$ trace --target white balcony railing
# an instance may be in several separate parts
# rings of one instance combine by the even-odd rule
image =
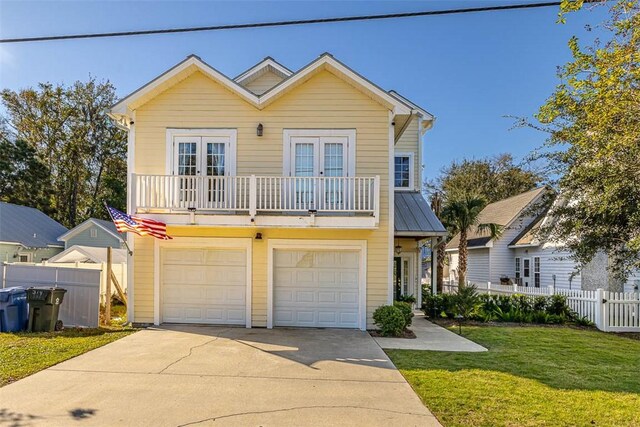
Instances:
[[[164,211],[185,211],[189,210],[247,214],[253,216],[259,213],[296,212],[367,214],[377,217],[379,206],[379,177],[289,177],[267,176],[189,176],[167,175],[133,175],[135,212]]]

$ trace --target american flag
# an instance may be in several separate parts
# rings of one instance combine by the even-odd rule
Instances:
[[[166,234],[166,224],[161,222],[145,218],[128,215],[114,208],[107,206],[107,209],[115,225],[118,232],[132,232],[141,236],[150,236],[164,240],[173,239]]]

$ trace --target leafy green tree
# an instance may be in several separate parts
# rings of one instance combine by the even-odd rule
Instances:
[[[466,279],[468,252],[468,233],[475,227],[479,233],[487,233],[492,238],[499,237],[502,230],[500,225],[493,223],[479,223],[480,218],[480,214],[486,205],[485,199],[471,194],[457,195],[448,200],[443,209],[442,216],[449,228],[453,234],[459,233],[459,243],[458,247],[459,265],[458,269],[459,273],[459,286],[464,286],[466,283]]]
[[[53,218],[71,228],[91,216],[106,218],[102,204],[103,199],[122,209],[126,202],[126,134],[112,123],[105,113],[116,100],[114,87],[109,83],[90,78],[87,82],[77,82],[70,86],[42,83],[36,88],[30,88],[17,91],[3,90],[1,94],[2,103],[6,112],[4,119],[12,141],[24,141],[47,166],[48,174],[46,181],[40,180],[43,184],[52,189],[49,211]],[[29,202],[28,194],[17,194],[18,199]]]
[[[537,114],[538,124],[525,123],[548,132],[546,147],[539,156],[549,161],[552,170],[561,177],[555,183],[565,203],[554,203],[550,213],[553,218],[542,231],[553,239],[565,243],[579,262],[586,264],[601,250],[609,255],[611,274],[624,281],[632,269],[640,267],[640,13],[639,0],[624,0],[609,4],[610,18],[600,26],[608,33],[607,41],[596,41],[591,47],[582,47],[575,36],[568,42],[573,59],[558,70],[559,83],[554,92]],[[563,11],[569,11],[577,5],[566,4]]]
[[[38,158],[35,150],[22,140],[10,141],[4,134],[0,134],[0,201],[35,207],[46,213],[51,213],[51,188],[48,181],[49,173],[49,168],[43,161]]]
[[[445,198],[461,196],[467,194],[476,194],[484,198],[489,204],[533,189],[543,181],[544,177],[540,172],[515,164],[511,154],[501,154],[492,158],[474,160],[464,159],[460,161],[454,161],[449,165],[442,169],[439,177],[425,184],[425,189],[429,194],[438,193]]]

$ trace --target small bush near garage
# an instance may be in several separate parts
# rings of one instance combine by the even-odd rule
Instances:
[[[406,302],[399,301],[395,301],[394,306],[398,308],[401,312],[405,320],[405,328],[411,326],[412,322],[412,318],[414,317],[412,305],[410,303]]]
[[[403,332],[406,326],[406,320],[400,308],[392,305],[385,305],[379,307],[374,311],[373,316],[374,323],[380,328],[380,331],[383,336],[400,336]]]
[[[470,311],[471,315],[464,317],[470,320],[489,322],[552,324],[564,324],[568,322],[572,322],[582,325],[588,323],[577,318],[568,305],[565,297],[561,295],[545,296],[530,296],[518,294],[510,295],[492,295],[482,294],[475,297],[468,295],[468,288],[464,294],[453,294],[425,295],[423,310],[426,316],[433,319],[442,318],[454,318],[458,313],[461,299],[469,301],[478,301],[477,309]]]

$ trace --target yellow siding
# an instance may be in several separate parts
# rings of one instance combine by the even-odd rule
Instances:
[[[395,145],[395,152],[409,153],[414,153],[414,168],[413,172],[414,178],[414,186],[418,188],[421,186],[421,181],[420,177],[421,171],[421,160],[419,157],[418,120],[414,117],[398,141]]]
[[[288,128],[331,129],[339,128],[356,129],[356,176],[381,176],[380,227],[373,231],[298,229],[264,229],[265,238],[366,239],[368,243],[367,276],[367,308],[369,325],[373,309],[387,301],[388,287],[389,241],[388,110],[329,72],[322,71],[260,112],[255,108],[198,71],[142,106],[136,112],[135,172],[141,174],[165,174],[166,128],[237,128],[237,175],[283,175],[283,130]],[[153,246],[151,238],[136,238],[135,259],[135,322],[153,322]],[[266,239],[253,245],[253,325],[266,326]],[[247,237],[255,234],[255,229],[189,227],[180,229],[171,227],[169,231],[177,236]],[[256,137],[256,127],[260,122],[264,127],[264,137]]]
[[[268,71],[243,86],[252,92],[258,95],[262,94],[283,80],[281,77],[272,72]]]

